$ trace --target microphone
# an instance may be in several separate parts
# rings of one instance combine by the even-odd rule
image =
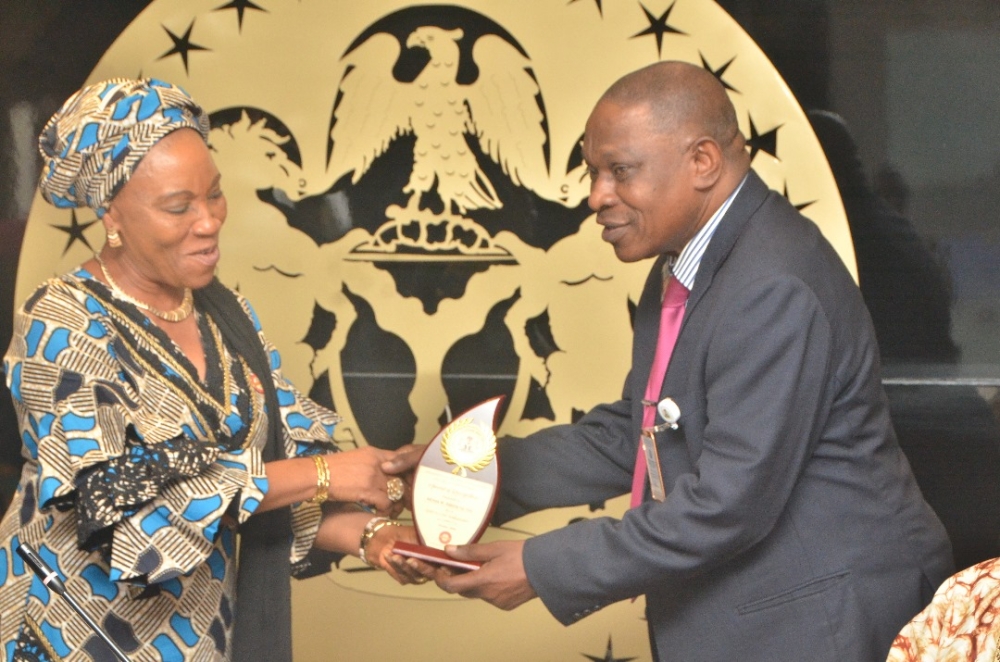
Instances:
[[[58,573],[47,564],[30,544],[22,542],[15,550],[33,572],[49,590],[61,596],[87,623],[90,627],[111,649],[120,662],[131,662],[126,654],[120,649],[103,629],[94,621],[83,610],[67,591],[64,582]]]
[[[33,572],[49,590],[53,591],[61,596],[66,596],[66,591],[65,586],[59,574],[50,567],[28,543],[21,543],[16,550]]]

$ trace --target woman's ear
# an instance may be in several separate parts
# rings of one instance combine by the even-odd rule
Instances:
[[[111,209],[107,209],[101,219],[101,221],[107,234],[117,233],[119,226],[115,217]]]
[[[123,244],[119,233],[120,229],[120,225],[118,221],[117,215],[113,208],[109,206],[105,211],[101,219],[106,235],[106,244],[113,248],[118,248]]]

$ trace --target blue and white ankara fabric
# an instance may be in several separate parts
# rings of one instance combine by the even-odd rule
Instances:
[[[142,158],[163,137],[173,131],[184,128],[196,129],[207,141],[209,129],[209,117],[182,88],[160,80],[115,78],[85,87],[69,98],[47,123],[39,137],[39,151],[44,162],[39,184],[43,197],[58,208],[90,207],[102,218],[111,199],[128,180]]]
[[[236,555],[235,526],[256,511],[268,487],[261,453],[268,429],[262,385],[240,357],[234,355],[209,315],[197,314],[208,366],[204,379],[161,330],[134,306],[115,297],[90,273],[82,269],[44,283],[16,314],[14,339],[3,364],[19,420],[25,464],[18,490],[0,526],[0,581],[4,587],[0,608],[0,660],[75,660],[110,659],[103,645],[66,603],[50,593],[14,553],[21,541],[29,542],[66,579],[67,589],[133,660],[228,660],[232,633]],[[261,336],[262,344],[271,357],[272,379],[277,391],[285,452],[288,457],[331,451],[337,415],[302,396],[281,374],[279,353]],[[321,518],[320,506],[307,502],[293,506],[290,563],[303,573]],[[247,315],[260,327],[247,301],[239,298]]]

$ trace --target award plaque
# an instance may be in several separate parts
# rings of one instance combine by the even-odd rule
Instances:
[[[479,404],[464,412],[443,428],[424,449],[413,477],[412,509],[419,545],[402,542],[395,543],[393,550],[397,554],[415,557],[433,563],[468,569],[479,568],[479,563],[455,560],[444,553],[444,547],[449,544],[461,545],[476,542],[486,529],[495,508],[498,495],[499,477],[495,435],[496,419],[503,396],[498,396]]]

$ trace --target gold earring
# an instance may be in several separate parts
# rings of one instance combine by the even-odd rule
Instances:
[[[114,248],[118,248],[122,246],[122,242],[120,237],[117,231],[109,230],[111,231],[107,231],[107,243],[110,247]]]

